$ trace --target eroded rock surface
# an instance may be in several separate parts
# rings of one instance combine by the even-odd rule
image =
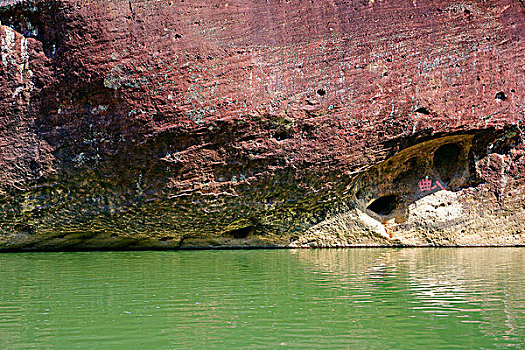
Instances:
[[[525,10],[520,0],[458,1],[311,1],[51,0],[30,1],[0,0],[0,249],[135,248],[171,248],[205,246],[516,245],[525,244],[525,146],[523,142],[525,46]]]

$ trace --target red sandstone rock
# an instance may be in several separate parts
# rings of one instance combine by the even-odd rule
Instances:
[[[0,68],[0,209],[0,248],[124,247],[175,247],[184,244],[215,244],[342,245],[377,244],[524,244],[525,236],[499,231],[502,211],[524,219],[523,141],[521,137],[524,115],[524,9],[520,1],[256,1],[56,0],[24,1],[2,0],[0,10],[1,63]],[[411,224],[411,206],[423,197],[417,183],[426,175],[455,192],[468,221],[429,226],[420,218]],[[483,215],[493,218],[492,233],[464,238],[451,234],[445,242],[440,235],[459,228],[475,233]],[[472,190],[497,199],[474,209]],[[388,197],[380,214],[366,208],[380,197]],[[382,234],[382,224],[396,217],[391,239]],[[508,225],[509,230],[525,229],[522,219]],[[450,143],[458,156],[437,150]],[[493,159],[502,159],[495,169]]]

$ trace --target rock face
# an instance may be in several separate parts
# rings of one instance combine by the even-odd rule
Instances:
[[[525,245],[525,147],[522,136],[525,114],[525,10],[520,0],[432,0],[343,0],[339,1],[269,0],[139,0],[0,0],[0,249],[163,248],[228,246]]]

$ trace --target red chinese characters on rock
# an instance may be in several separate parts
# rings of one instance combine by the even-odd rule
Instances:
[[[427,177],[424,177],[426,178],[422,180],[418,183],[420,188],[421,192],[426,192],[431,191],[437,188],[438,185],[442,190],[446,190],[443,186],[439,181],[435,181],[437,185],[433,185],[432,187],[432,181]]]

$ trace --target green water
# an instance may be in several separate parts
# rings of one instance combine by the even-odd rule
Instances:
[[[276,348],[419,349],[466,349],[525,348],[525,279],[524,274],[525,248],[466,248],[462,249],[379,249],[128,252],[26,253],[0,254],[0,349],[156,349],[249,348],[272,349]]]

